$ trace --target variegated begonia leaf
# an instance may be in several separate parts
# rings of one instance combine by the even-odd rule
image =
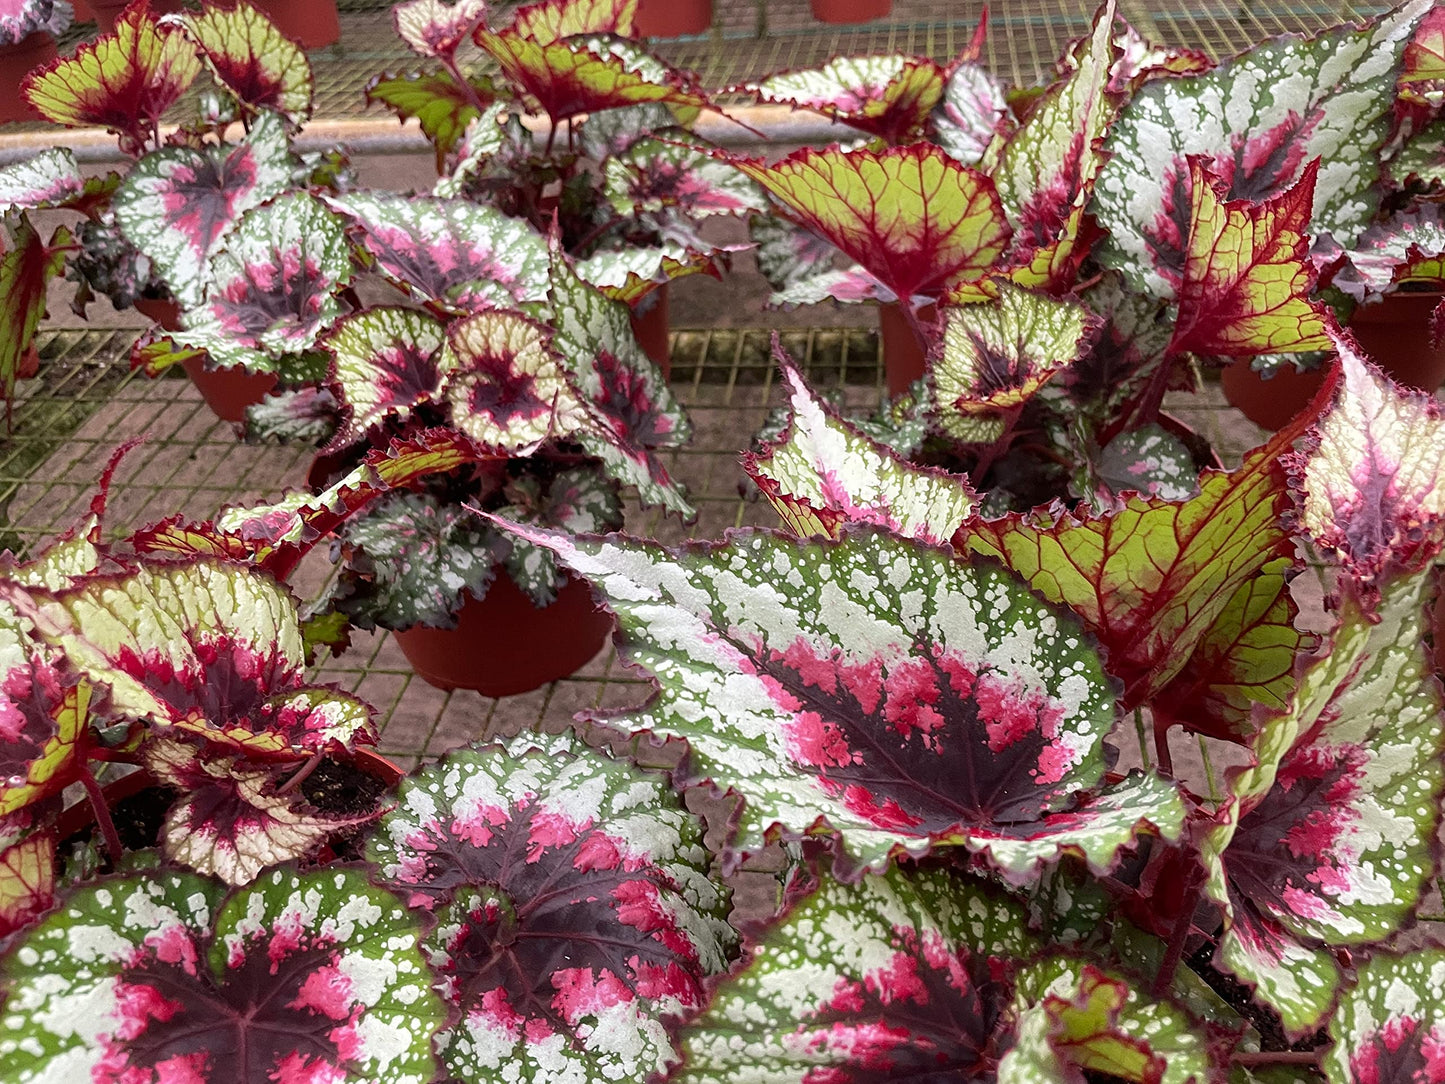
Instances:
[[[841,876],[882,869],[894,855],[922,855],[941,845],[960,845],[987,856],[1006,876],[1020,881],[1063,852],[1083,856],[1096,871],[1110,867],[1118,848],[1148,825],[1175,836],[1184,812],[1173,786],[1155,777],[1135,777],[1097,797],[1079,796],[1103,780],[1104,738],[1116,716],[1113,690],[1095,651],[1072,616],[1040,601],[1012,574],[992,564],[963,564],[950,552],[869,527],[853,527],[837,542],[804,542],[766,533],[738,532],[722,545],[694,544],[676,553],[619,538],[573,539],[512,526],[517,533],[551,547],[568,566],[590,580],[619,618],[623,654],[656,677],[661,693],[624,719],[633,731],[686,739],[691,753],[677,776],[680,786],[704,781],[742,796],[738,833],[726,861],[759,851],[767,838],[835,837],[835,868]]]
[[[82,194],[85,183],[73,153],[69,148],[57,147],[15,163],[0,170],[0,215],[17,210],[40,209],[64,206]]]
[[[1181,267],[1191,203],[1189,155],[1204,155],[1207,167],[1229,185],[1228,197],[1262,200],[1293,186],[1310,160],[1323,157],[1308,234],[1329,233],[1341,247],[1350,248],[1376,211],[1380,149],[1388,136],[1401,54],[1432,0],[1412,0],[1359,28],[1350,24],[1307,39],[1287,36],[1271,39],[1203,74],[1149,81],[1124,106],[1105,144],[1107,160],[1097,177],[1094,212],[1108,233],[1101,258],[1124,272],[1134,289],[1169,297],[1169,270]]]
[[[393,24],[398,35],[412,51],[423,57],[450,60],[475,27],[487,17],[487,0],[406,0],[392,9]]]
[[[840,252],[834,244],[780,216],[760,215],[750,218],[749,229],[759,269],[774,290],[768,304],[775,306],[786,304],[785,297],[801,286],[804,292],[828,294],[827,286],[816,288],[811,284],[833,282],[841,273],[835,268]],[[876,282],[854,263],[854,272]],[[890,292],[886,300],[897,300]]]
[[[668,1079],[680,1084],[751,1080],[788,1084],[829,1081],[844,1084],[874,1080],[987,1079],[1011,1039],[1012,965],[1038,951],[1022,907],[981,884],[943,869],[892,869],[850,885],[827,877],[750,948],[744,964],[718,983],[708,1010],[685,1025],[677,1037],[683,1061]]]
[[[563,361],[554,348],[550,329],[518,313],[488,310],[452,323],[447,329],[447,348],[437,364],[442,378],[441,398],[447,405],[452,425],[486,448],[508,455],[526,455],[549,440],[569,439],[585,422],[585,415]]]
[[[57,879],[57,842],[55,832],[48,829],[30,830],[28,813],[0,819],[0,937],[5,937],[30,924],[53,906]],[[0,1045],[0,1057],[5,1049]]]
[[[551,305],[554,349],[564,359],[590,422],[573,436],[623,485],[635,485],[644,503],[659,504],[687,518],[693,514],[692,507],[659,458],[658,450],[683,446],[691,434],[691,426],[661,372],[641,348],[632,330],[629,309],[582,281],[553,238]]]
[[[339,295],[355,273],[343,219],[306,192],[290,192],[243,214],[211,262],[211,280],[203,306],[183,313],[183,330],[166,333],[170,343],[206,352],[215,367],[239,366],[251,371],[275,371],[280,357],[313,348],[319,335],[343,312]]]
[[[1278,1011],[1288,1032],[1294,1036],[1314,1029],[1333,1004],[1340,969],[1328,946],[1377,943],[1397,931],[1412,914],[1436,870],[1435,840],[1445,779],[1441,696],[1424,643],[1433,584],[1428,571],[1394,578],[1370,613],[1347,587],[1328,649],[1296,676],[1297,683],[1287,710],[1264,721],[1253,747],[1257,765],[1230,776],[1230,799],[1200,845],[1209,874],[1205,890],[1224,909],[1226,924],[1218,955],[1221,964],[1256,987],[1258,997]]]
[[[830,406],[816,397],[775,339],[774,350],[791,403],[787,426],[781,436],[744,457],[744,468],[795,535],[837,537],[845,523],[860,522],[885,526],[898,534],[937,544],[947,543],[965,519],[977,510],[977,498],[966,478],[940,470],[912,465],[844,420]]]
[[[459,313],[484,308],[506,308],[547,299],[549,256],[546,241],[524,221],[508,217],[492,207],[468,201],[355,192],[327,198],[331,206],[354,219],[380,272],[420,298],[443,303]]]
[[[276,442],[319,446],[328,442],[338,430],[340,409],[337,401],[329,390],[315,386],[288,387],[268,394],[258,402],[246,406],[243,421],[244,436],[248,443]]]
[[[636,217],[661,229],[665,239],[680,232],[670,228],[676,217],[687,223],[719,215],[737,215],[766,212],[771,204],[760,186],[730,163],[711,154],[707,149],[678,140],[642,138],[620,153],[603,162],[605,194],[617,214]]]
[[[631,306],[665,283],[696,274],[719,275],[713,252],[692,252],[679,245],[642,246],[628,243],[619,248],[602,248],[589,257],[576,263],[575,271],[582,280],[598,289],[609,298]]]
[[[516,9],[510,29],[521,35],[543,44],[549,44],[563,38],[584,34],[614,34],[625,37],[633,35],[638,0],[542,0]]]
[[[12,231],[11,247],[0,255],[0,396],[4,401],[8,421],[22,356],[32,344],[41,319],[45,315],[48,284],[64,268],[66,249],[73,238],[65,227],[58,227],[47,244],[23,214]]]
[[[1007,136],[1015,126],[1003,82],[979,65],[965,61],[956,65],[948,76],[942,99],[931,116],[936,140],[946,153],[961,165],[976,166],[997,137]]]
[[[1106,272],[1078,295],[1083,304],[1100,318],[1103,324],[1089,351],[1040,390],[1039,399],[1060,415],[1085,420],[1092,432],[1098,433],[1121,416],[1126,406],[1140,397],[1156,377],[1158,368],[1168,360],[1167,348],[1173,332],[1173,319],[1165,302],[1133,290],[1117,272]]]
[[[703,824],[657,776],[602,755],[571,733],[558,736],[524,734],[505,744],[457,751],[402,783],[396,808],[386,814],[366,850],[387,881],[417,906],[437,907],[439,921],[426,946],[460,1019],[437,1038],[447,1073],[467,1084],[479,1084],[513,1073],[526,1080],[588,1082],[645,1079],[672,1060],[672,1044],[662,1018],[702,1007],[704,981],[725,969],[737,938],[726,923],[729,893],[709,876],[710,857],[703,845]]]
[[[635,42],[607,36],[576,36],[544,44],[509,29],[495,32],[480,28],[474,38],[495,60],[506,78],[534,99],[555,125],[572,117],[618,107],[655,102],[693,113],[709,105],[704,93]]]
[[[979,279],[990,271],[1013,235],[990,178],[960,165],[934,145],[919,143],[877,152],[865,149],[846,152],[835,146],[823,150],[803,149],[773,164],[742,158],[732,159],[783,204],[786,216],[834,244],[900,299],[909,300],[916,295],[937,296],[960,283]]]
[[[1445,1040],[1445,1018],[1441,1018],[1445,995],[1445,952],[1435,942],[1405,954],[1379,953],[1358,964],[1356,982],[1341,998],[1328,1023],[1332,1044],[1325,1052],[1321,1066],[1328,1084],[1353,1084],[1370,1081],[1387,1084],[1406,1081],[1436,1081],[1442,1076],[1441,1045]]]
[[[1214,66],[1208,56],[1195,50],[1161,46],[1150,42],[1123,18],[1116,18],[1114,42],[1117,50],[1117,57],[1111,69],[1108,90],[1121,94],[1129,92],[1132,85],[1160,77],[1203,74]]]
[[[437,1071],[430,1034],[447,1016],[422,953],[417,921],[393,894],[370,883],[360,869],[332,868],[303,873],[280,869],[227,896],[223,884],[192,874],[162,870],[91,884],[73,893],[5,958],[3,972],[10,995],[0,1019],[0,1040],[13,1084],[89,1079],[183,1080],[197,1084],[258,1084],[287,1080],[353,1084],[427,1084]]]
[[[1327,326],[1333,319],[1326,305],[1308,297],[1314,286],[1314,276],[1306,261],[1310,242],[1306,235],[1320,161],[1310,161],[1292,187],[1260,202],[1224,199],[1224,185],[1207,170],[1201,157],[1190,158],[1192,203],[1188,242],[1176,287],[1178,310],[1170,351],[1237,356],[1329,349]]]
[[[1182,1007],[1156,997],[1141,994],[1129,980],[1078,960],[1051,957],[1024,969],[1017,979],[1015,1039],[998,1064],[998,1084],[1044,1084],[1087,1079],[1086,1074],[1099,1074],[1137,1084],[1188,1084],[1223,1078],[1224,1065],[1216,1060],[1213,1039]]]
[[[13,0],[0,9],[0,45],[16,45],[35,32],[50,32],[52,23],[56,16],[54,0]],[[64,4],[62,11],[69,6]]]
[[[932,111],[943,99],[947,72],[929,58],[896,54],[835,58],[820,68],[788,71],[775,74],[746,89],[765,102],[783,103],[819,112],[894,145],[918,140]]]
[[[1207,471],[1200,476],[1200,494],[1183,503],[1136,496],[1099,515],[1057,514],[1046,511],[966,523],[954,543],[967,551],[997,557],[1051,601],[1066,604],[1098,639],[1107,653],[1110,673],[1124,682],[1125,709],[1147,702],[1175,677],[1242,584],[1293,559],[1294,545],[1279,519],[1291,507],[1290,490],[1280,456],[1301,433],[1303,420],[1281,430],[1269,444],[1251,453],[1235,472]]]
[[[1445,117],[1431,122],[1415,132],[1395,156],[1384,165],[1393,188],[1404,189],[1408,186],[1418,185],[1437,190],[1445,183]],[[1362,235],[1356,246],[1363,244],[1366,235]]]
[[[327,381],[336,391],[345,417],[328,449],[335,451],[360,441],[374,428],[390,422],[404,423],[416,408],[433,400],[441,384],[436,356],[447,338],[444,324],[423,311],[399,307],[371,307],[341,318],[320,341],[333,359]]]
[[[184,310],[201,306],[211,279],[213,258],[242,214],[290,188],[293,162],[282,117],[269,111],[257,115],[243,141],[195,148],[183,145],[165,148],[145,156],[131,170],[113,198],[113,208],[118,225],[127,240],[150,259],[159,278]]]
[[[1000,283],[995,302],[945,307],[941,353],[930,367],[938,426],[951,437],[966,443],[989,443],[1002,437],[1010,419],[1051,379],[1074,363],[1088,348],[1099,327],[1091,312],[1075,301],[1058,299]]]
[[[1181,439],[1155,422],[1119,434],[1100,450],[1097,463],[1097,477],[1112,494],[1132,492],[1171,501],[1184,501],[1198,493],[1198,474],[1192,454]]]
[[[488,101],[493,91],[485,84],[474,80],[470,88],[464,87],[446,70],[394,74],[384,73],[372,79],[364,90],[368,105],[379,102],[394,112],[403,123],[410,118],[416,118],[424,134],[436,150],[439,168],[445,158],[462,140],[470,124],[482,115],[477,100]]]
[[[561,471],[549,483],[530,474],[510,480],[502,492],[508,503],[495,513],[512,522],[555,528],[573,534],[600,534],[621,529],[624,521],[621,499],[616,483],[590,465]],[[550,606],[570,577],[558,567],[551,550],[517,537],[508,537],[502,541],[510,547],[503,563],[507,574],[538,607]]]
[[[378,813],[332,814],[311,807],[299,786],[283,793],[277,785],[300,769],[301,761],[286,766],[290,771],[279,772],[276,763],[249,759],[233,751],[212,751],[194,742],[162,737],[145,742],[141,751],[142,762],[160,784],[176,791],[178,796],[167,810],[158,841],[166,860],[233,885],[250,884],[265,868],[307,856],[334,835],[367,822]]]
[[[198,13],[182,12],[176,19],[196,44],[212,76],[250,110],[270,110],[282,114],[295,126],[301,126],[311,114],[315,75],[300,45],[285,36],[266,15],[246,0],[237,0],[229,7],[207,7]]]
[[[1345,254],[1343,264],[1330,281],[1360,302],[1376,300],[1403,282],[1425,283],[1438,288],[1445,287],[1445,227],[1437,204],[1425,203],[1392,215],[1386,221],[1371,225],[1361,236],[1355,248]]]
[[[1015,232],[1010,258],[1017,263],[1034,262],[1037,250],[1063,250],[1039,259],[1050,265],[1060,261],[1078,240],[1078,219],[1091,198],[1094,179],[1102,162],[1099,146],[1117,112],[1117,98],[1106,89],[1115,55],[1113,41],[1114,0],[1107,0],[1096,13],[1092,34],[1077,49],[1074,70],[1048,90],[987,164],[1004,211]],[[1072,286],[1072,282],[1029,282],[1039,287]]]
[[[634,143],[643,138],[655,136],[666,128],[680,134],[684,131],[673,112],[665,105],[657,103],[644,103],[607,110],[577,120],[573,129],[574,147],[584,157],[600,163],[611,156],[623,153]]]
[[[1342,373],[1338,399],[1313,432],[1316,445],[1311,454],[1292,463],[1302,476],[1300,526],[1310,540],[1340,563],[1366,604],[1373,590],[1389,578],[1417,573],[1434,561],[1445,542],[1445,420],[1432,396],[1396,386],[1378,369],[1361,358],[1347,339],[1335,338]]]
[[[191,44],[176,27],[156,24],[146,1],[131,3],[117,20],[113,32],[80,44],[74,52],[28,74],[21,83],[20,94],[45,118],[70,127],[102,126],[117,133],[123,152],[138,156],[149,145],[163,114],[180,98],[201,71],[202,64]]]
[[[331,603],[361,628],[456,627],[456,614],[468,597],[483,598],[495,576],[500,551],[496,533],[474,513],[456,504],[439,502],[433,495],[399,490],[380,499],[363,513],[349,520],[338,532],[344,546],[349,546],[348,571],[365,581],[365,591],[354,593],[344,581]]]
[[[200,559],[188,564],[141,563],[131,572],[88,577],[77,586],[57,593],[40,607],[48,638],[55,642],[84,676],[110,688],[110,708],[118,713],[194,733],[216,743],[262,754],[323,751],[376,741],[371,711],[364,703],[335,689],[305,684],[305,662],[294,598],[270,577],[238,565]]]

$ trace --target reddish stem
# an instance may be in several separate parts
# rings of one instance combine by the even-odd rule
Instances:
[[[1152,987],[1154,997],[1163,997],[1168,992],[1184,952],[1193,924],[1194,913],[1198,902],[1202,878],[1197,871],[1192,875],[1183,895],[1183,905],[1168,939],[1166,950]]]
[[[1318,1064],[1321,1051],[1235,1051],[1230,1059],[1236,1064],[1244,1066],[1293,1065],[1311,1065]]]
[[[79,780],[85,788],[113,866],[118,866],[121,860],[123,849],[119,835],[109,811],[101,786],[89,770],[85,768],[79,774]]]
[[[306,761],[298,771],[277,789],[276,794],[281,795],[292,791],[314,772],[321,762],[324,755],[320,752],[316,752]]]
[[[1168,732],[1172,724],[1171,718],[1155,709],[1152,715],[1152,719],[1155,743],[1156,767],[1159,774],[1167,778],[1173,778],[1172,758],[1168,740]]]

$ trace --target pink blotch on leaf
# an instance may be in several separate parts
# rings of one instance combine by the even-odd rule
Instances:
[[[502,807],[478,805],[475,810],[465,815],[454,818],[450,828],[450,833],[475,846],[481,848],[488,846],[493,836],[492,829],[508,823],[508,811]]]
[[[891,797],[880,806],[869,791],[860,786],[850,785],[843,791],[843,802],[850,811],[880,828],[891,829],[912,829],[921,824],[922,820],[907,813]]]
[[[884,966],[864,977],[866,985],[885,1005],[901,1001],[909,1001],[921,1005],[928,1004],[928,995],[926,987],[919,976],[917,958],[905,953],[898,953]]]
[[[353,1007],[353,990],[351,980],[333,965],[315,969],[308,975],[297,996],[287,1007],[299,1010],[311,1009],[333,1020],[347,1019]]]
[[[635,1000],[635,994],[622,979],[608,971],[599,976],[586,968],[568,968],[554,971],[551,977],[556,994],[550,1003],[573,1028],[586,1017]]]
[[[833,723],[825,720],[816,712],[806,711],[798,714],[784,726],[785,735],[788,740],[788,753],[800,764],[819,768],[838,767],[854,763],[857,759],[848,746],[839,728]]]
[[[569,820],[564,814],[554,811],[540,810],[532,816],[529,827],[527,861],[534,862],[540,859],[544,850],[549,847],[565,847],[572,843],[591,826],[591,821],[586,819],[576,822]]]

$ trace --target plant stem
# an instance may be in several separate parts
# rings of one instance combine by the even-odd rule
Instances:
[[[1308,1051],[1235,1051],[1231,1057],[1233,1063],[1244,1066],[1291,1065],[1310,1065],[1319,1063],[1320,1050]]]
[[[1167,355],[1161,362],[1145,391],[1138,402],[1133,421],[1134,425],[1146,425],[1156,421],[1174,364],[1174,355]]]
[[[1171,725],[1171,721],[1168,716],[1161,713],[1156,710],[1153,714],[1153,728],[1158,772],[1165,777],[1173,778],[1172,756],[1168,742],[1168,731]]]
[[[87,767],[80,772],[79,780],[85,788],[113,866],[119,867],[123,849],[119,835],[109,811],[101,786]]]
[[[454,55],[441,58],[448,72],[461,89],[465,92],[469,104],[480,113],[485,113],[486,108],[472,83],[465,77],[458,66]]]
[[[1204,735],[1200,734],[1197,738],[1201,756],[1205,770],[1210,799],[1216,802],[1220,799],[1211,760]]]
[[[1184,893],[1183,905],[1168,940],[1165,955],[1161,962],[1152,987],[1152,993],[1157,997],[1163,997],[1168,991],[1172,983],[1173,977],[1183,956],[1190,932],[1193,926],[1193,919],[1199,896],[1201,877],[1196,873],[1191,877]]]
[[[312,755],[295,774],[278,787],[276,793],[280,795],[291,792],[315,771],[323,758],[323,754],[318,751]]]
[[[576,245],[572,246],[572,252],[579,257],[586,251],[587,247],[624,220],[622,216],[614,214],[611,218],[596,227],[581,239]]]
[[[987,472],[996,460],[1006,452],[1023,411],[1023,403],[1009,410],[1004,430],[980,457],[974,466],[971,476],[975,483],[981,487]]]
[[[1148,746],[1148,742],[1141,708],[1136,707],[1134,711],[1134,719],[1139,745],[1142,765],[1147,769],[1152,767],[1152,761]]]

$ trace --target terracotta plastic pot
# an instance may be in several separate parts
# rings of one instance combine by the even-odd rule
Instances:
[[[0,122],[23,121],[34,121],[42,119],[17,91],[25,75],[33,69],[56,59],[57,51],[54,39],[47,33],[36,31],[14,45],[0,46],[0,85],[6,88],[4,94],[0,94]]]
[[[706,33],[711,24],[713,15],[713,0],[639,0],[635,18],[634,31],[637,36],[669,38]]]
[[[166,299],[138,298],[131,304],[136,311],[156,323],[166,331],[179,330],[179,306],[174,300]]]
[[[810,0],[813,15],[820,21],[831,24],[842,24],[861,23],[885,17],[891,12],[891,0]]]
[[[297,42],[305,49],[319,49],[333,44],[340,40],[341,31],[336,0],[253,0],[255,6],[265,14],[285,36]]]
[[[879,331],[887,389],[890,396],[896,396],[906,391],[912,383],[925,374],[925,353],[899,302],[879,306]],[[937,320],[936,306],[928,305],[918,311],[920,323],[927,324]]]
[[[469,597],[459,614],[456,629],[413,628],[392,634],[420,678],[441,689],[473,689],[487,696],[500,697],[529,691],[577,670],[601,649],[614,623],[610,613],[596,609],[588,584],[574,579],[562,588],[553,604],[539,610],[500,568],[482,600]]]
[[[1399,291],[1355,310],[1348,327],[1364,353],[1401,385],[1433,392],[1445,381],[1445,345],[1430,344],[1430,316],[1442,300],[1442,293]],[[1301,374],[1285,369],[1266,382],[1250,370],[1248,360],[1242,359],[1228,366],[1220,375],[1226,399],[1257,424],[1268,429],[1278,429],[1308,405],[1323,381],[1323,370]]]
[[[669,335],[670,331],[670,306],[668,286],[664,284],[641,300],[631,311],[631,328],[646,353],[661,369],[665,377],[670,376],[671,364]]]
[[[190,358],[181,363],[183,368],[214,413],[223,421],[244,422],[246,408],[261,401],[276,385],[277,379],[274,373],[252,373],[237,367],[207,370],[200,358]]]

